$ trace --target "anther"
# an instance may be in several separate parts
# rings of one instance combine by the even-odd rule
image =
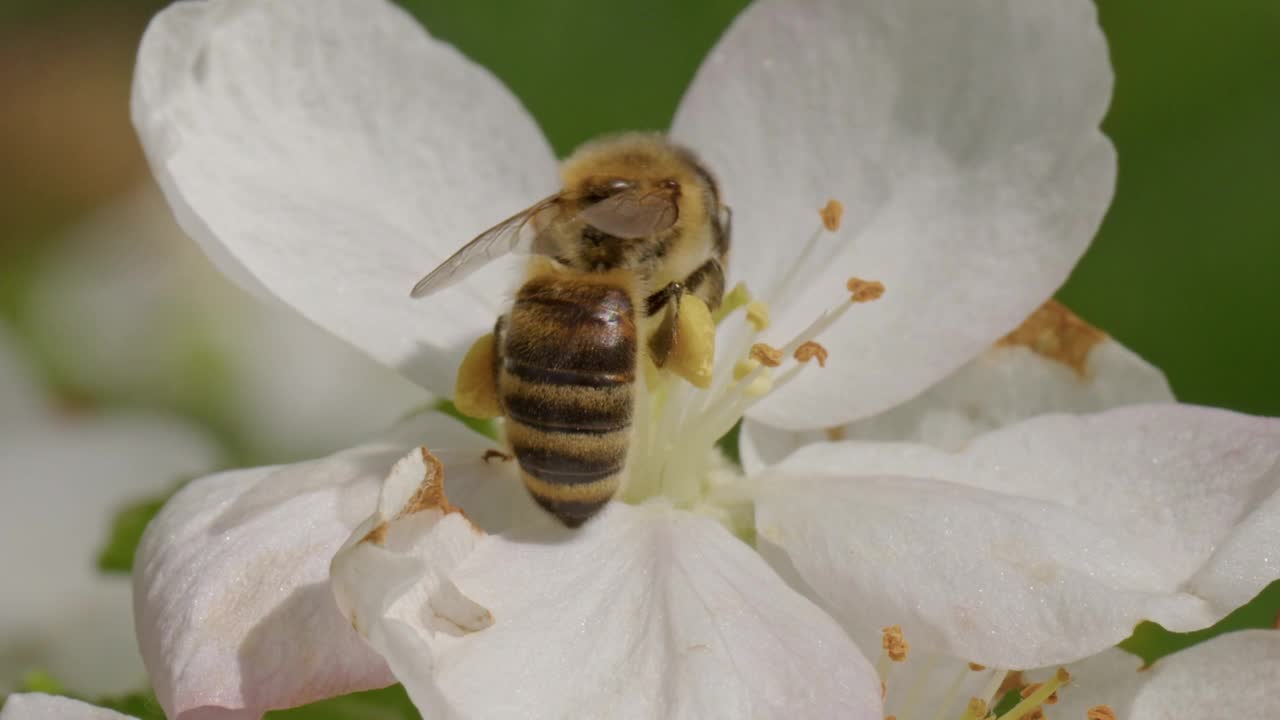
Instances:
[[[980,720],[986,717],[988,708],[986,702],[978,698],[971,698],[961,719],[962,720]]]
[[[882,647],[892,662],[904,662],[907,658],[910,645],[905,639],[901,626],[893,625],[882,629]]]
[[[758,375],[747,385],[745,392],[748,397],[756,398],[764,396],[773,389],[774,383],[772,377],[766,372]]]
[[[986,668],[985,666],[974,662],[969,662],[968,666],[971,671],[978,672],[985,670]]]
[[[1022,671],[1014,671],[1007,672],[996,693],[1001,697],[1011,691],[1020,691],[1026,684]]]
[[[851,294],[852,301],[856,303],[870,302],[878,299],[885,293],[885,287],[882,282],[865,280],[854,277],[847,280],[846,287]]]
[[[811,360],[816,359],[820,367],[825,368],[825,363],[829,356],[828,351],[820,344],[814,341],[808,341],[801,344],[796,350],[794,354],[795,359],[802,363],[806,363]]]
[[[712,316],[715,323],[718,324],[722,319],[735,310],[746,305],[751,302],[751,295],[744,283],[739,282],[727,293],[724,296],[719,307],[715,310]]]
[[[1093,707],[1088,710],[1086,714],[1087,720],[1118,720],[1115,714],[1110,706],[1104,704]]]
[[[768,305],[758,300],[753,300],[747,304],[746,309],[747,319],[757,332],[761,332],[768,328],[770,322],[770,318]]]
[[[764,343],[755,343],[750,350],[750,357],[767,367],[776,367],[780,365],[783,358],[781,351]]]
[[[1032,683],[1023,688],[1019,693],[1021,697],[1025,698],[1029,696],[1040,689],[1043,683]],[[1055,691],[1045,699],[1044,704],[1049,705],[1057,704],[1058,700],[1057,694]]]
[[[1053,678],[1039,685],[1034,691],[1027,695],[1008,712],[1000,716],[998,720],[1030,720],[1034,717],[1033,712],[1039,709],[1046,701],[1060,687],[1070,680],[1070,674],[1063,668],[1058,668]]]
[[[751,358],[743,358],[736,363],[733,370],[733,376],[735,381],[740,381],[760,366],[760,362]]]
[[[819,211],[825,229],[830,232],[834,232],[838,230],[841,224],[844,208],[842,203],[834,199],[830,199]]]

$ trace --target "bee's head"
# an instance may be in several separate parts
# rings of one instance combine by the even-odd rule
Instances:
[[[704,223],[718,200],[714,182],[689,151],[672,144],[661,135],[634,133],[594,140],[579,148],[564,162],[561,172],[566,199],[575,204],[581,221],[607,234],[622,239],[640,239],[660,234],[681,223]]]

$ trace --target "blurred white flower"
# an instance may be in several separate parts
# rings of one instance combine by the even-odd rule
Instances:
[[[44,352],[56,376],[79,391],[109,402],[180,409],[214,422],[248,457],[287,460],[311,456],[353,443],[383,429],[429,400],[427,393],[284,308],[272,298],[254,299],[225,280],[180,230],[158,192],[148,184],[80,225],[39,267],[24,306],[23,322]]]
[[[169,492],[179,481],[213,470],[220,456],[204,434],[177,420],[128,412],[70,417],[58,416],[33,380],[12,371],[21,366],[20,351],[0,326],[0,493],[0,574],[6,579],[0,609],[0,693],[14,689],[26,672],[44,671],[73,691],[91,694],[119,692],[145,687],[146,678],[133,630],[129,579],[104,575],[97,567],[98,554],[107,543],[113,515],[126,504]]]
[[[1097,129],[1112,83],[1092,2],[815,2],[799,5],[763,0],[743,12],[705,61],[676,114],[672,135],[706,157],[736,211],[732,273],[760,292],[773,322],[730,316],[719,327],[717,367],[709,391],[674,383],[641,395],[626,494],[577,532],[558,527],[536,510],[492,441],[432,412],[382,440],[311,462],[218,475],[191,484],[148,530],[136,575],[140,640],[161,704],[175,718],[216,710],[238,718],[400,679],[423,712],[442,717],[881,717],[878,680],[849,638],[879,648],[878,627],[901,621],[926,651],[1006,669],[1066,662],[1107,649],[1146,616],[1183,628],[1210,624],[1275,574],[1262,560],[1280,521],[1274,506],[1250,512],[1270,491],[1280,443],[1278,422],[1164,402],[1084,416],[1046,415],[967,438],[1049,409],[1099,410],[1117,403],[1171,399],[1159,373],[1099,335],[1062,358],[1035,337],[1012,340],[1006,396],[987,397],[992,377],[971,364],[1051,296],[1086,247],[1107,206],[1115,173],[1112,149]],[[535,123],[502,84],[383,1],[182,3],[160,14],[142,41],[133,115],[157,178],[182,225],[231,278],[283,302],[441,396],[450,393],[461,353],[502,312],[514,267],[499,264],[418,306],[405,296],[413,281],[482,227],[554,189],[555,162]],[[910,401],[943,381],[900,434],[940,445],[821,442],[786,447],[808,431],[860,421]],[[749,419],[747,475],[718,460],[712,443],[741,417]],[[757,341],[783,348],[774,381],[758,366],[740,379],[734,370]],[[812,210],[831,195],[849,201],[844,224],[825,235]],[[871,285],[845,284],[855,273],[884,282],[885,297],[846,313]],[[952,433],[929,430],[937,408],[969,424]],[[808,360],[792,354],[818,333],[824,348]],[[783,432],[768,455],[755,422]],[[743,542],[756,532],[772,568]]]

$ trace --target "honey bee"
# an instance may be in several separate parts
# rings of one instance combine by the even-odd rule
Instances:
[[[525,278],[508,313],[498,319],[492,336],[493,380],[499,412],[505,417],[506,436],[524,483],[534,500],[568,527],[577,527],[596,514],[618,491],[626,469],[638,372],[642,351],[661,369],[675,345],[680,298],[690,292],[714,311],[724,298],[724,269],[730,245],[730,210],[721,201],[715,180],[692,152],[654,134],[627,134],[594,141],[582,146],[561,165],[562,190],[481,233],[419,282],[410,295],[419,298],[448,285],[503,254],[520,250],[531,253]]]

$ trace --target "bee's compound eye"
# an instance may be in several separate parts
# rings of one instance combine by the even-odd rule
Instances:
[[[635,186],[632,181],[622,178],[610,178],[590,183],[583,194],[585,200],[595,203],[631,189]]]
[[[606,181],[605,188],[609,194],[614,194],[632,189],[635,185],[632,181],[620,178],[616,178]]]

